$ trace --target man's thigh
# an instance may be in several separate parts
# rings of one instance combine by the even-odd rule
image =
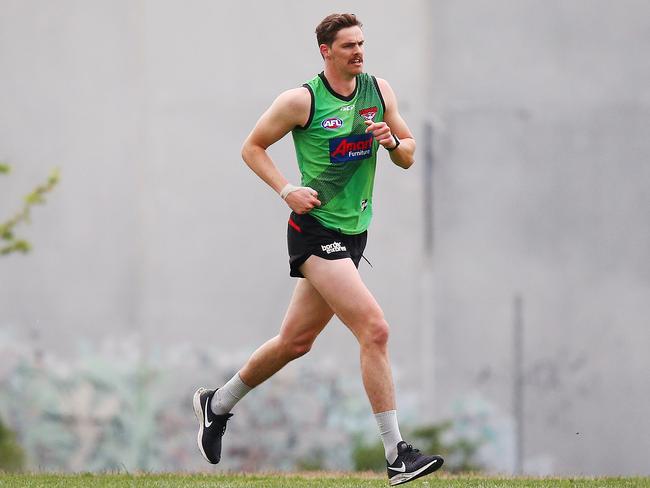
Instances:
[[[315,256],[310,256],[306,262],[301,266],[301,271],[337,316],[357,335],[360,328],[370,319],[384,317],[381,309],[371,293],[363,282],[359,273],[351,259],[328,260]]]
[[[314,287],[308,280],[301,278],[297,283],[282,324],[280,334],[295,339],[301,338],[305,339],[314,338],[318,335],[331,319],[334,313],[328,304]]]

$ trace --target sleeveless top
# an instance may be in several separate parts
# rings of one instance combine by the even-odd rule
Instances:
[[[305,126],[296,127],[292,132],[302,184],[317,191],[321,206],[313,209],[309,214],[316,218],[323,226],[350,235],[362,233],[368,228],[372,215],[372,199],[378,144],[370,134],[365,132],[367,119],[376,122],[383,121],[385,105],[375,77],[364,73],[357,75],[355,91],[349,96],[345,97],[333,91],[322,72],[304,85],[310,92],[312,101],[309,119]]]

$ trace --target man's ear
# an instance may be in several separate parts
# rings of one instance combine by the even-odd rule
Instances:
[[[325,44],[321,44],[319,47],[320,52],[323,59],[325,59],[329,58],[330,52],[330,47]]]

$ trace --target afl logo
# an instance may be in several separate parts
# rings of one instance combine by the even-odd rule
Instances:
[[[343,121],[339,118],[334,117],[336,118],[329,118],[322,121],[321,126],[325,129],[331,130],[336,129],[337,129],[343,126]]]

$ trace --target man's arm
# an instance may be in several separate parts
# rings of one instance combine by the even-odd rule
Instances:
[[[411,132],[406,123],[399,113],[397,99],[391,87],[385,79],[377,78],[378,85],[385,103],[384,121],[379,123],[365,122],[368,126],[366,132],[372,132],[374,137],[381,145],[390,150],[389,154],[392,161],[397,165],[407,170],[414,162],[414,154],[416,146],[415,141]],[[393,135],[394,134],[401,140],[398,146]]]
[[[306,88],[296,88],[285,92],[278,96],[269,108],[260,118],[242,146],[242,158],[255,173],[279,194],[288,183],[287,179],[279,171],[266,151],[268,147],[276,142],[297,126],[305,125],[309,116],[311,103],[310,94]],[[321,206],[316,192],[301,188],[290,193],[284,197],[286,202],[295,212],[300,214],[308,212],[316,206]]]

